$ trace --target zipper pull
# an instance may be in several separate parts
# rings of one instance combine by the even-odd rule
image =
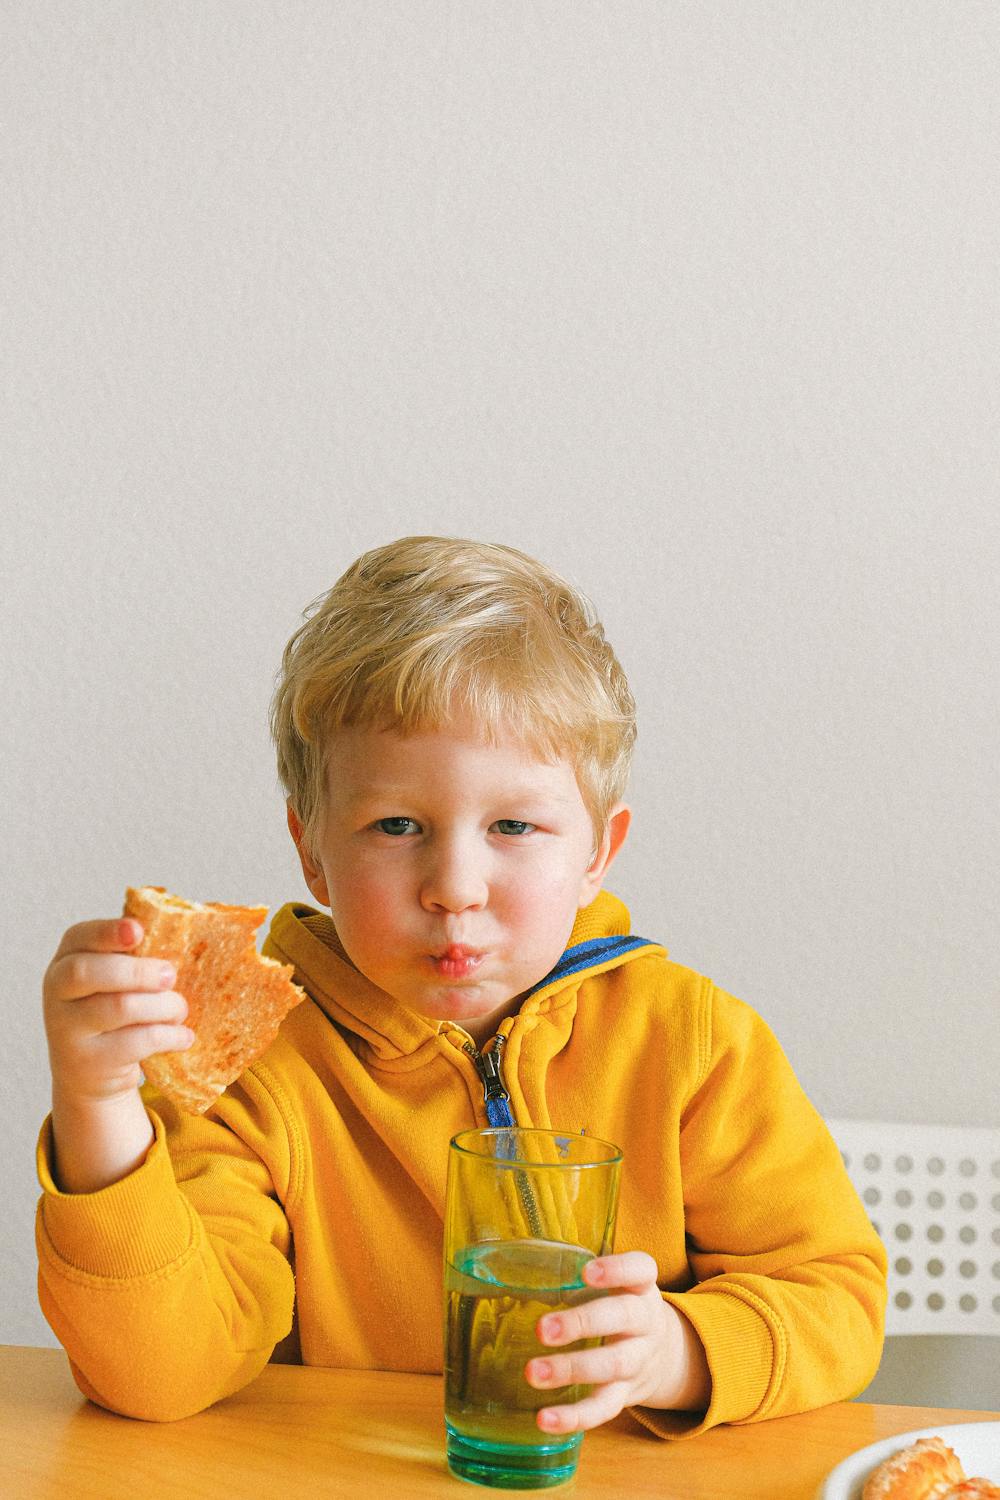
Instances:
[[[502,1050],[507,1038],[499,1032],[493,1040],[493,1048],[488,1052],[477,1052],[474,1047],[468,1046],[464,1049],[472,1056],[484,1085],[484,1101],[487,1117],[491,1126],[512,1128],[516,1125],[509,1103],[509,1094],[504,1085],[502,1073]]]
[[[479,1067],[484,1083],[484,1099],[488,1107],[493,1100],[509,1101],[509,1094],[504,1085],[501,1068],[501,1049],[505,1038],[499,1034],[495,1039],[493,1048],[490,1052],[480,1053]]]

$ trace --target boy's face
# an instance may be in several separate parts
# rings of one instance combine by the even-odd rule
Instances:
[[[593,827],[570,762],[542,762],[518,740],[491,745],[463,724],[407,736],[367,727],[339,730],[330,747],[326,817],[311,855],[304,847],[301,824],[289,809],[289,823],[312,895],[330,909],[341,942],[356,967],[377,986],[423,1017],[456,1021],[481,1044],[562,955],[578,909],[590,903],[627,831],[630,813],[622,804],[612,810],[609,828],[595,856]]]

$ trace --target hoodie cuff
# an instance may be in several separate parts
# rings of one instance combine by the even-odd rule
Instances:
[[[51,1115],[45,1120],[38,1139],[36,1162],[38,1179],[43,1192],[38,1214],[39,1251],[47,1253],[47,1259],[62,1262],[61,1271],[117,1281],[156,1272],[173,1263],[191,1247],[196,1236],[191,1211],[176,1185],[162,1121],[153,1110],[149,1111],[155,1137],[142,1163],[124,1178],[94,1192],[65,1193],[55,1183]]]
[[[660,1437],[676,1439],[694,1436],[722,1423],[744,1422],[763,1415],[775,1391],[783,1368],[783,1336],[772,1311],[744,1290],[737,1294],[713,1288],[707,1282],[685,1293],[663,1293],[663,1300],[676,1308],[693,1326],[704,1347],[712,1382],[709,1408],[703,1413],[666,1411],[647,1407],[629,1407],[630,1415]]]

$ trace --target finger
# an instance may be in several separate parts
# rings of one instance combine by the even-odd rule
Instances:
[[[84,951],[111,952],[116,951],[127,951],[137,945],[145,934],[142,925],[135,918],[119,918],[90,920],[76,924],[67,929],[54,956],[56,960],[68,953]]]
[[[598,1347],[573,1351],[569,1353],[535,1358],[529,1361],[525,1369],[525,1376],[528,1383],[536,1389],[556,1389],[570,1385],[604,1385],[634,1379],[648,1355],[648,1344],[641,1339],[625,1338]]]
[[[623,1410],[628,1401],[629,1387],[623,1381],[600,1387],[589,1396],[573,1404],[542,1408],[537,1414],[536,1423],[544,1432],[561,1434],[588,1430],[612,1419]]]
[[[187,1000],[175,990],[160,993],[108,993],[89,996],[74,1004],[72,1016],[72,1028],[85,1034],[98,1035],[131,1027],[160,1023],[182,1024],[188,1013]]]
[[[603,1337],[618,1334],[634,1334],[648,1332],[651,1326],[651,1313],[643,1300],[633,1295],[621,1295],[605,1298],[599,1298],[548,1314],[539,1319],[536,1329],[538,1340],[548,1347],[557,1347],[577,1342],[580,1338]]]
[[[603,1288],[627,1289],[641,1292],[657,1282],[658,1268],[654,1259],[645,1252],[632,1251],[597,1258],[586,1265],[583,1270],[583,1276],[588,1285]]]
[[[164,959],[131,957],[118,953],[102,953],[80,951],[67,954],[50,964],[45,987],[54,999],[75,1000],[101,993],[129,991],[154,991],[171,989],[177,977],[175,967]]]
[[[141,1064],[147,1059],[162,1053],[184,1051],[193,1045],[196,1039],[195,1035],[189,1028],[159,1024],[123,1028],[106,1034],[98,1039],[94,1057],[99,1057],[102,1069],[117,1069],[133,1064]]]

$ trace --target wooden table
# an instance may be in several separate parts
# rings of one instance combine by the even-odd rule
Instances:
[[[351,1500],[454,1500],[492,1493],[453,1478],[445,1465],[441,1378],[272,1365],[247,1389],[196,1416],[168,1424],[139,1422],[114,1415],[82,1399],[60,1350],[0,1345],[0,1495],[6,1500],[272,1500],[347,1498]],[[840,1403],[807,1414],[741,1427],[721,1427],[694,1439],[667,1444],[624,1416],[585,1437],[577,1476],[550,1493],[578,1500],[812,1500],[824,1475],[852,1450],[908,1429],[999,1417],[997,1413]]]

